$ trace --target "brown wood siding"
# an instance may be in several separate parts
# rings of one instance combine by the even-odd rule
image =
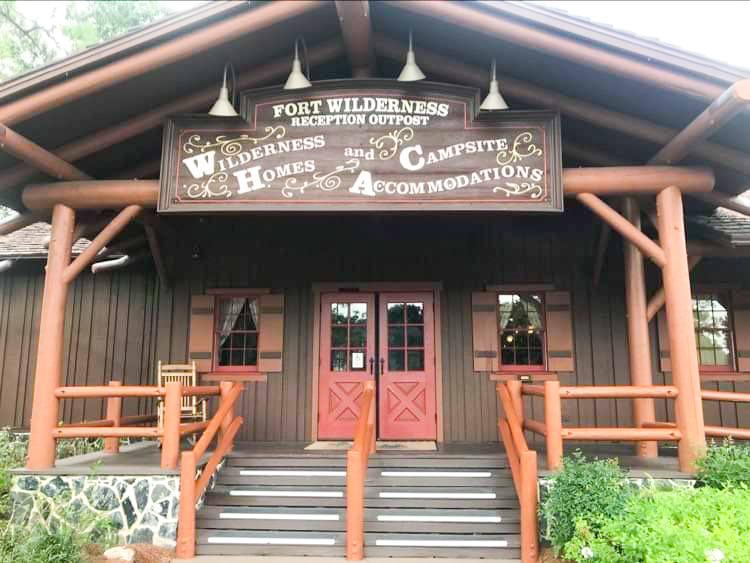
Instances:
[[[66,320],[65,372],[67,385],[102,384],[113,378],[128,384],[154,384],[157,360],[177,362],[186,360],[191,295],[213,288],[268,287],[285,293],[283,372],[269,375],[266,382],[248,384],[238,411],[247,419],[240,433],[240,440],[307,440],[311,435],[312,402],[313,282],[441,281],[441,319],[444,432],[446,441],[497,441],[496,423],[499,407],[488,375],[473,373],[471,293],[489,284],[553,284],[572,293],[576,372],[562,377],[563,384],[627,384],[629,376],[621,250],[618,240],[612,243],[603,278],[597,288],[591,288],[591,250],[597,226],[587,214],[577,215],[575,210],[562,217],[524,217],[509,215],[462,217],[430,217],[351,216],[338,218],[277,217],[170,219],[181,240],[166,247],[165,254],[174,269],[175,287],[165,290],[147,265],[115,272],[80,276],[70,289]],[[0,425],[27,427],[31,409],[34,363],[43,280],[43,263],[29,260],[0,275]],[[564,425],[631,425],[631,402],[627,400],[564,401]],[[708,261],[697,268],[695,277],[705,283],[726,282],[739,277],[750,262]],[[750,406],[706,404],[706,424],[750,426]],[[67,423],[104,416],[102,400],[63,401],[61,415]],[[126,415],[151,411],[147,400],[127,399],[123,404]],[[656,327],[651,323],[653,356],[656,382],[670,382],[657,368]],[[527,415],[542,419],[541,401],[527,399]],[[659,419],[672,418],[671,402],[657,401]],[[749,391],[748,384],[706,384],[708,388]],[[199,261],[189,258],[196,243],[202,257]]]

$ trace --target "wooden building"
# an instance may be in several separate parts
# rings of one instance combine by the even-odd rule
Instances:
[[[742,197],[750,170],[747,106],[750,84],[741,70],[545,7],[518,3],[400,2],[291,2],[259,4],[213,2],[0,85],[0,200],[22,212],[0,232],[0,424],[31,429],[29,471],[53,472],[55,439],[105,435],[112,456],[122,435],[159,438],[162,468],[182,471],[178,556],[203,553],[322,553],[422,555],[479,555],[534,560],[536,552],[537,453],[554,469],[564,448],[586,440],[602,450],[633,442],[635,463],[663,458],[688,473],[708,436],[750,437],[750,289],[747,278],[750,207]],[[307,44],[312,86],[281,89],[300,32]],[[208,116],[226,60],[236,67],[234,115]],[[158,385],[158,363],[197,365],[198,383]],[[182,400],[217,395],[205,421],[180,420]],[[495,56],[499,91],[511,109],[480,110]],[[397,81],[413,31],[417,64],[430,81]],[[233,442],[235,446],[196,520],[195,505]],[[289,525],[293,511],[324,514],[308,533],[311,517]],[[200,435],[194,449],[180,452],[180,435]],[[201,456],[218,433],[212,456]],[[153,426],[158,401],[165,415]],[[286,520],[267,516],[287,509]]]

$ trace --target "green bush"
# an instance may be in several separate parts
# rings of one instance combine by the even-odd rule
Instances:
[[[611,459],[588,461],[579,451],[564,459],[562,468],[550,478],[549,492],[540,505],[540,514],[544,523],[542,537],[551,544],[556,555],[560,553],[563,547],[573,536],[576,530],[576,518],[583,518],[590,528],[595,531],[607,521],[622,511],[628,498],[634,494],[634,488],[627,482],[625,473],[619,466],[616,460]]]
[[[718,489],[705,487],[701,488],[682,488],[669,491],[646,491],[629,499],[623,512],[594,529],[585,518],[577,518],[575,534],[563,550],[564,558],[575,562],[598,563],[746,563],[750,560],[750,491],[747,487]]]
[[[750,445],[737,445],[731,439],[727,439],[720,445],[713,445],[708,448],[705,456],[698,460],[697,464],[698,468],[697,476],[699,483],[716,488],[728,486],[750,485]]]

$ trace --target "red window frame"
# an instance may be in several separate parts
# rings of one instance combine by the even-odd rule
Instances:
[[[496,291],[497,332],[498,344],[498,370],[504,372],[541,372],[546,371],[548,362],[547,351],[546,313],[545,309],[546,303],[545,293],[541,291],[526,290],[512,291]],[[541,323],[542,359],[542,364],[502,364],[502,335],[503,331],[500,325],[500,308],[499,295],[515,295],[528,296],[532,295],[540,297],[541,301],[540,319]]]
[[[256,324],[256,331],[236,331],[249,333],[254,332],[257,334],[256,347],[257,352],[260,335],[260,295],[254,293],[242,294],[217,294],[214,298],[213,344],[213,372],[220,372],[241,373],[258,372],[258,357],[256,353],[256,365],[226,366],[219,365],[220,356],[219,333],[220,311],[221,311],[220,304],[223,299],[241,298],[246,299],[253,299],[257,302],[258,317]]]
[[[705,364],[701,363],[700,343],[698,331],[698,327],[695,325],[696,339],[696,349],[698,357],[699,367],[699,372],[719,372],[736,371],[736,352],[733,315],[733,308],[731,298],[731,291],[708,287],[698,287],[693,290],[693,298],[703,295],[715,295],[719,296],[725,300],[727,312],[727,324],[729,351],[727,364],[718,365],[716,364]]]

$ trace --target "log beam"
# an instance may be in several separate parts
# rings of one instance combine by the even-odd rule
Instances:
[[[723,88],[715,83],[695,78],[688,74],[679,72],[609,50],[602,49],[592,44],[584,44],[577,40],[555,34],[538,27],[532,27],[506,17],[496,17],[484,10],[480,10],[461,2],[422,1],[418,2],[389,0],[388,4],[478,32],[505,40],[556,57],[563,57],[581,64],[640,82],[650,84],[665,90],[708,100],[712,100],[722,93]],[[420,52],[420,66],[422,63],[422,56]]]
[[[144,221],[143,226],[157,273],[161,282],[162,286],[166,288],[170,287],[170,282],[159,241],[154,223],[150,221]]]
[[[620,167],[603,167],[565,168],[562,173],[565,196],[575,196],[582,193],[604,195],[644,194],[657,192],[671,185],[679,185],[684,192],[707,192],[712,190],[714,185],[714,175],[710,170],[702,168],[659,166],[624,166]]]
[[[322,6],[317,2],[305,0],[295,0],[286,2],[271,2],[218,22],[203,29],[184,35],[110,63],[0,106],[0,122],[12,125],[35,115],[150,71],[186,58],[222,44],[316,9]]]
[[[58,179],[65,180],[90,180],[90,176],[61,158],[38,145],[4,125],[0,122],[0,148],[9,154],[25,162],[36,169]]]
[[[634,116],[621,113],[574,98],[562,95],[504,75],[497,75],[501,90],[504,95],[547,109],[557,109],[565,115],[637,138],[649,141],[662,146],[667,144],[680,132],[676,129],[662,126]],[[453,82],[469,84],[482,88],[486,87],[489,77],[488,70],[467,64],[420,48],[419,53],[419,65],[425,71]],[[745,174],[750,174],[750,160],[747,153],[710,142],[703,142],[696,145],[691,152],[721,166],[731,168]],[[375,34],[376,51],[383,56],[401,61],[408,45],[379,34]]]
[[[647,320],[649,323],[665,303],[665,295],[663,287],[656,291],[649,301],[647,306],[646,315]],[[692,271],[703,258],[700,256],[690,256],[688,261],[689,271]]]
[[[123,230],[132,219],[141,212],[142,207],[138,205],[130,205],[121,211],[94,239],[78,257],[64,269],[63,276],[63,281],[67,284],[71,282],[96,256],[113,238]]]
[[[43,212],[29,212],[20,214],[13,218],[0,224],[0,236],[4,236],[26,227],[37,222],[46,220],[48,218],[48,214]]]
[[[350,63],[353,78],[367,78],[375,75],[375,53],[373,44],[369,0],[336,0],[335,4],[341,28],[343,39]]]
[[[101,180],[97,181],[62,182],[32,185],[27,187],[23,190],[22,199],[25,206],[32,210],[43,210],[48,209],[56,203],[63,203],[75,209],[115,209],[130,205],[139,205],[145,208],[152,208],[156,206],[159,190],[159,182],[155,180]]]
[[[129,120],[101,130],[93,134],[54,149],[55,154],[66,161],[73,162],[136,136],[154,128],[161,126],[166,116],[203,110],[211,106],[216,97],[216,87],[212,86],[195,93],[150,110]],[[244,89],[267,83],[284,76],[289,73],[289,63],[288,56],[253,69],[238,76],[237,89]],[[0,190],[9,189],[22,183],[33,177],[35,170],[27,165],[21,164],[0,173]],[[330,60],[343,54],[344,48],[341,41],[337,39],[319,45],[310,49],[309,54],[311,64],[316,64]],[[122,175],[133,177],[144,175],[143,169],[138,167]],[[147,167],[146,172],[153,170]],[[158,163],[155,172],[159,170]]]
[[[649,160],[649,164],[673,164],[680,161],[690,153],[696,145],[708,138],[750,103],[750,79],[745,79],[734,83],[718,97],[698,116],[655,155]]]
[[[633,244],[660,267],[664,267],[666,260],[664,252],[658,244],[645,235],[628,220],[595,195],[587,193],[578,194],[577,199],[599,216],[624,237]]]

